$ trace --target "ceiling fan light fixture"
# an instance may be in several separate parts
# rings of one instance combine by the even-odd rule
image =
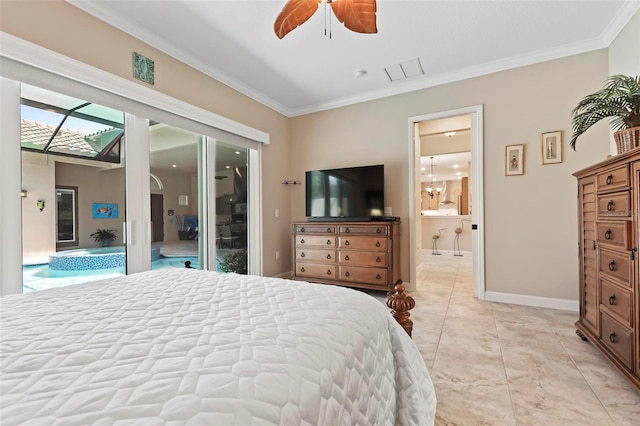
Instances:
[[[360,33],[377,33],[376,18],[377,5],[375,0],[288,0],[274,22],[274,31],[277,37],[281,39],[290,32],[310,19],[313,14],[317,11],[320,3],[328,4],[336,18],[349,30]]]

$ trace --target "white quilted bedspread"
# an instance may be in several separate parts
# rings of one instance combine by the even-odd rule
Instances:
[[[435,394],[423,360],[414,344],[381,303],[368,295],[350,289],[271,278],[180,269],[148,272],[105,281],[0,298],[1,374],[0,425],[18,424],[101,425],[252,425],[391,425],[434,424]]]

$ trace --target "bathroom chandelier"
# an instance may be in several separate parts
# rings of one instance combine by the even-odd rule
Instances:
[[[430,184],[426,189],[426,190],[429,194],[430,198],[434,198],[434,195],[439,195],[443,189],[439,187],[438,188],[434,188],[433,174],[433,156],[430,157],[431,162],[430,175],[431,179]]]

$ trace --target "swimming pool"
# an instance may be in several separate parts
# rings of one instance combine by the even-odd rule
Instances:
[[[23,265],[23,291],[28,292],[60,287],[77,284],[125,275],[126,268],[124,266],[112,268],[91,270],[53,270],[46,264],[40,264],[36,265]],[[192,267],[197,269],[199,265],[198,257],[186,256],[178,257],[162,257],[152,262],[151,269],[184,268],[184,261],[190,261]]]
[[[49,255],[49,269],[55,271],[80,271],[102,269],[120,268],[126,266],[126,255],[124,246],[108,247],[77,249],[60,251]],[[151,245],[151,258],[152,262],[160,259],[160,247]]]

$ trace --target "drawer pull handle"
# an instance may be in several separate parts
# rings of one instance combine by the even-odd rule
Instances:
[[[377,228],[376,232],[377,234],[381,234],[382,232],[383,231],[379,228]]]
[[[301,227],[300,230],[300,232],[305,232],[305,228],[303,227]]]
[[[611,271],[615,271],[616,269],[616,264],[614,260],[611,260],[608,265],[608,269]]]
[[[332,231],[332,230],[329,226],[327,229],[327,233],[331,233]]]
[[[331,245],[331,240],[327,240],[327,244],[326,242],[327,245]]]
[[[376,247],[380,247],[381,245],[379,241],[376,242]]]
[[[612,211],[614,208],[614,204],[613,200],[610,200],[607,204],[607,211]]]
[[[303,267],[301,267],[300,271],[303,272],[305,272],[305,268]]]
[[[611,234],[611,229],[607,229],[604,234],[604,236],[606,240],[610,240],[611,238],[612,232]]]
[[[349,255],[346,255],[345,257],[345,261],[349,261],[350,259]]]
[[[612,183],[612,178],[614,177],[610,174],[609,174],[606,179],[606,184],[609,185]]]
[[[305,242],[304,238],[303,237],[300,241],[301,244],[304,244]]]
[[[609,339],[611,343],[616,343],[617,337],[615,332],[614,332],[610,334]]]
[[[377,257],[376,260],[377,263],[380,263],[381,262],[381,258],[379,257]]]
[[[347,271],[346,273],[345,271],[345,276],[348,277],[350,277],[350,273]]]
[[[326,258],[329,260],[331,259],[331,254],[327,254]]]
[[[346,242],[345,240],[345,246],[349,246],[350,244],[351,243],[347,240]]]
[[[332,275],[332,274],[331,270],[327,270],[327,275]]]
[[[300,256],[302,257],[306,257],[306,255],[303,251]]]
[[[381,278],[381,275],[379,274],[377,274],[375,278],[378,280],[382,279]]]
[[[350,233],[350,229],[349,228],[345,228],[345,233]]]
[[[613,295],[611,295],[608,300],[609,300],[609,304],[612,306],[616,304],[615,303],[616,298],[615,294]]]

